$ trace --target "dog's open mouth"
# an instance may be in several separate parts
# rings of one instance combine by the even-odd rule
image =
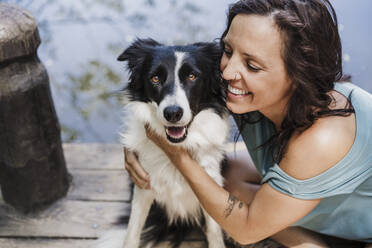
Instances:
[[[166,135],[168,140],[173,143],[177,143],[181,142],[185,140],[187,136],[187,126],[175,126],[171,127],[165,127]]]

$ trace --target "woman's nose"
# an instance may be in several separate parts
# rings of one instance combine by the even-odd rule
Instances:
[[[239,66],[230,59],[227,63],[225,67],[223,68],[222,72],[222,76],[225,80],[229,81],[242,79],[241,78],[241,74],[239,68]]]

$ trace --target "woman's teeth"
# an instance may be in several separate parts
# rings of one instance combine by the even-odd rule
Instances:
[[[251,93],[248,91],[241,90],[233,87],[229,85],[228,86],[228,91],[236,95],[246,95]]]

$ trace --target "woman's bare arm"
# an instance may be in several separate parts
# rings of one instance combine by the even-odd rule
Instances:
[[[250,205],[244,203],[224,189],[218,186],[188,153],[181,148],[169,144],[166,140],[162,140],[149,130],[148,134],[151,139],[164,150],[186,179],[206,211],[214,218],[229,235],[237,241],[244,244],[253,243],[268,237],[284,229],[304,217],[318,205],[321,199],[309,200],[301,200],[281,193],[273,188],[268,184],[264,184],[253,197]],[[282,169],[293,177],[301,179],[311,177],[322,172],[330,167],[345,156],[353,142],[354,138],[346,127],[336,121],[321,122],[299,135],[295,136],[290,142],[286,156],[280,164]],[[312,155],[310,159],[308,154]]]
[[[244,244],[254,243],[267,237],[285,228],[298,220],[304,216],[314,208],[318,204],[320,200],[305,201],[296,199],[278,192],[267,184],[265,184],[259,189],[250,205],[244,203],[224,189],[218,186],[209,176],[194,160],[187,156],[183,156],[182,160],[177,162],[179,169],[187,180],[203,206],[206,210],[224,230],[228,232],[230,236],[238,242]]]
[[[227,153],[227,167],[223,170],[224,184],[224,188],[235,196],[242,201],[248,204],[252,201],[255,194],[261,186],[261,182],[262,178],[257,171],[249,154],[247,150],[239,151]]]

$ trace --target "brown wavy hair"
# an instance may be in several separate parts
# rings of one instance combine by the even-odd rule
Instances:
[[[328,0],[241,0],[229,7],[228,14],[227,26],[220,39],[221,46],[224,46],[223,40],[227,33],[234,17],[239,14],[252,14],[264,16],[271,16],[280,32],[283,42],[282,56],[288,76],[295,87],[287,106],[287,112],[280,129],[275,135],[262,145],[277,145],[274,161],[279,163],[283,157],[289,140],[294,131],[302,132],[311,126],[316,119],[327,116],[349,116],[353,111],[350,101],[350,94],[348,104],[342,109],[329,110],[329,106],[333,99],[328,93],[334,88],[334,82],[347,81],[351,77],[343,76],[342,65],[342,50],[336,14],[334,9]],[[235,116],[241,124],[239,128],[240,132],[246,123],[252,123],[249,113]]]

